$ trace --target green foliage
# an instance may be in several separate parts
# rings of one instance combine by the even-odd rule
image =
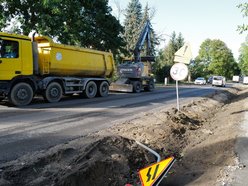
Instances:
[[[3,6],[0,6],[0,28],[4,28],[6,25],[6,19],[4,15],[4,10]],[[2,0],[0,0],[1,5],[3,3]]]
[[[165,77],[170,78],[170,69],[171,67],[174,63],[174,56],[175,52],[181,48],[184,44],[184,39],[181,33],[180,32],[177,38],[175,31],[171,34],[171,38],[167,46],[163,49],[159,51],[156,59],[156,63],[154,64],[154,68],[157,81],[159,82],[163,82]]]
[[[152,27],[152,24],[151,26],[150,39],[151,43],[151,47],[149,53],[150,53],[149,55],[153,56],[157,55],[154,53],[156,52],[155,49],[158,44],[159,44],[159,40],[155,32]],[[141,30],[144,27],[148,19],[150,22],[152,18],[150,17],[149,8],[148,4],[147,3],[143,13],[143,16],[141,24]],[[147,51],[148,49],[144,47],[149,47],[145,45],[143,48],[144,48],[141,52],[141,56],[147,56]]]
[[[248,17],[248,3],[242,3],[237,6],[237,7],[241,9],[241,14],[242,12],[243,17]],[[248,30],[248,25],[246,24],[241,24],[243,25],[238,25],[238,29],[237,29],[240,33],[244,33],[243,32]]]
[[[111,13],[111,9],[108,5],[108,0],[83,0],[85,1],[77,0],[43,0],[39,1],[27,0],[23,1],[9,0],[2,0],[1,9],[4,9],[3,15],[6,20],[2,19],[0,20],[4,22],[9,21],[13,18],[17,19],[21,23],[20,30],[23,34],[27,35],[34,30],[41,34],[49,36],[65,44],[76,45],[84,47],[108,51],[108,50],[112,50],[112,52],[117,53],[121,47],[119,46],[124,46],[124,42],[120,35],[123,29],[119,22]]]
[[[142,17],[142,6],[139,0],[131,0],[128,5],[126,12],[124,23],[124,39],[126,43],[126,47],[125,47],[128,52],[127,56],[130,57],[131,57],[133,53],[131,52],[134,50],[136,43],[138,40],[140,33],[142,29],[141,27]]]
[[[204,62],[197,59],[195,59],[191,64],[190,62],[189,69],[191,76],[192,79],[196,79],[198,77],[208,77],[210,74],[208,68],[208,66]]]
[[[174,56],[175,52],[179,50],[184,44],[184,38],[183,38],[181,33],[180,32],[177,38],[175,31],[171,34],[171,38],[168,44],[169,45],[165,47],[164,52],[165,64],[172,65],[174,64]]]
[[[196,59],[194,64],[192,65],[191,70],[192,77],[195,78],[201,76],[205,77],[211,74],[216,75],[221,75],[230,78],[234,75],[240,74],[239,73],[239,69],[238,65],[235,61],[235,60],[231,51],[222,40],[214,40],[206,39],[201,45],[200,47],[199,54]]]
[[[148,4],[146,6],[144,10],[145,11],[142,11],[142,7],[140,2],[138,1],[140,0],[131,0],[128,5],[126,12],[124,23],[124,36],[123,36],[126,43],[126,47],[125,48],[127,52],[128,53],[124,53],[124,56],[129,58],[134,56],[133,55],[133,51],[135,48],[140,35],[148,19],[151,22],[150,10]],[[158,39],[154,30],[151,28],[150,38],[151,42],[151,50],[149,51],[150,55],[155,56],[155,48],[157,44],[158,46]],[[147,56],[147,47],[148,47],[145,42],[141,52],[141,56]]]
[[[201,45],[200,47],[198,56],[195,58],[194,62],[190,64],[190,68],[189,68],[191,75],[192,79],[196,79],[198,77],[207,77],[214,72],[211,72],[208,68],[210,64],[211,59],[210,56],[211,45],[211,41],[210,39],[206,39]]]
[[[240,50],[239,62],[239,66],[241,70],[241,74],[245,76],[248,76],[248,37],[247,35],[246,40],[244,43],[242,43]]]

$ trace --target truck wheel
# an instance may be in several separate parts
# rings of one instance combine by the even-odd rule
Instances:
[[[101,82],[101,83],[98,89],[98,95],[102,97],[104,97],[108,96],[109,90],[109,84],[105,81]]]
[[[51,103],[59,102],[61,98],[63,93],[62,92],[62,88],[60,84],[56,82],[53,82],[49,84],[46,89],[45,92],[44,96],[45,100],[46,100]]]
[[[24,83],[19,83],[15,85],[14,86],[11,91],[8,97],[9,97],[9,101],[13,104],[17,106],[22,106],[27,105],[32,101],[34,93],[32,87],[27,83],[22,82]]]
[[[86,86],[84,93],[84,96],[88,98],[94,98],[96,96],[97,92],[97,86],[95,82],[93,81],[89,81]]]
[[[149,85],[143,89],[146,91],[153,91],[154,89],[154,82],[150,81],[149,80]]]
[[[141,82],[137,81],[133,82],[133,92],[135,93],[139,93],[141,90]]]

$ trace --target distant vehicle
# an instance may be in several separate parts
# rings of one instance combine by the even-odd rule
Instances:
[[[207,83],[212,84],[213,76],[210,76],[207,81]]]
[[[248,76],[244,76],[243,79],[243,84],[248,84]]]
[[[240,77],[238,76],[233,76],[232,81],[236,83],[239,83],[240,79]]]
[[[225,87],[226,83],[226,78],[222,76],[213,76],[212,85],[213,86],[220,86]]]
[[[194,84],[205,85],[206,83],[206,82],[205,78],[201,77],[197,77],[199,78],[195,79]]]

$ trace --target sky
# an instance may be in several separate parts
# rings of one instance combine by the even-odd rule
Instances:
[[[143,9],[148,2],[148,6],[155,10],[155,14],[151,22],[156,33],[163,36],[164,42],[161,42],[159,48],[164,48],[170,39],[169,35],[174,31],[175,31],[177,35],[181,32],[185,42],[189,42],[192,48],[192,52],[194,59],[198,54],[199,48],[203,41],[207,39],[219,39],[226,43],[227,47],[232,50],[233,55],[237,59],[239,55],[239,49],[242,43],[244,43],[248,32],[241,34],[237,31],[237,26],[244,23],[247,24],[248,19],[243,17],[241,11],[237,6],[238,4],[248,2],[245,0],[140,0]],[[109,4],[113,9],[112,13],[118,18],[117,3],[122,10],[126,9],[130,0],[109,0]],[[124,16],[124,11],[119,18],[122,24],[125,17]]]

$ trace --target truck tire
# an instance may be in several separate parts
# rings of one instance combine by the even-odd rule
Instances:
[[[154,89],[154,82],[153,81],[149,81],[149,85],[143,89],[146,91],[153,91]]]
[[[100,84],[100,86],[98,88],[98,95],[102,97],[104,97],[108,96],[109,92],[109,85],[106,81],[102,81]]]
[[[139,81],[134,81],[133,84],[133,92],[135,93],[139,93],[141,90],[141,82]]]
[[[93,81],[89,81],[86,86],[84,93],[83,93],[85,97],[90,98],[94,98],[96,96],[97,92],[97,86],[95,82]]]
[[[61,98],[63,93],[61,85],[57,82],[51,82],[47,87],[45,91],[44,97],[45,99],[46,100],[51,103],[59,102]]]
[[[17,84],[11,89],[11,91],[8,97],[10,102],[14,105],[19,106],[23,106],[27,105],[32,101],[34,94],[32,87],[27,83],[22,82]]]

